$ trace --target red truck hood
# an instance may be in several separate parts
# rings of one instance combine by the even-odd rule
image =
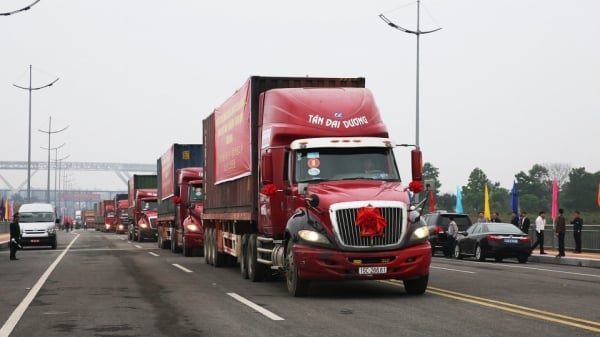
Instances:
[[[372,200],[381,200],[400,201],[409,204],[409,200],[408,193],[404,191],[404,187],[401,183],[397,182],[374,181],[368,180],[354,180],[350,181],[325,182],[309,185],[307,195],[317,194],[319,198],[319,209],[328,209],[332,203],[347,202],[361,200],[369,201]]]

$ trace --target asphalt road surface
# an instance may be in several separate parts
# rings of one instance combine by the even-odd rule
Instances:
[[[323,282],[313,284],[308,298],[291,298],[282,280],[254,283],[242,279],[237,267],[215,268],[205,264],[202,257],[185,257],[158,248],[155,242],[128,242],[125,235],[88,231],[60,232],[58,249],[28,248],[18,252],[19,261],[8,261],[8,251],[0,251],[0,337],[63,336],[337,336],[493,336],[600,336],[600,269],[531,263],[521,264],[509,260],[499,263],[433,257],[428,291],[422,296],[407,295],[400,281]]]

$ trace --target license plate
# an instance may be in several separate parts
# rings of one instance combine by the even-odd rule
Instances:
[[[504,239],[504,242],[507,243],[516,243],[519,241],[516,239]]]
[[[29,241],[32,243],[39,243],[40,241],[41,240],[33,239]]]
[[[383,266],[385,267],[359,267],[359,274],[362,275],[384,274],[387,272],[387,267]]]

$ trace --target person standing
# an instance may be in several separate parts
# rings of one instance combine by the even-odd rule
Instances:
[[[457,224],[454,220],[454,216],[450,216],[448,217],[449,221],[447,235],[448,242],[449,248],[449,254],[447,254],[448,258],[452,256],[454,252],[456,242],[456,238],[458,234],[459,230]]]
[[[513,211],[511,217],[511,221],[509,222],[518,228],[520,228],[519,223],[519,218],[517,212]]]
[[[527,213],[526,211],[522,211],[521,214],[520,224],[520,228],[524,233],[529,234],[530,221],[528,217],[527,218]]]
[[[483,212],[479,212],[478,217],[476,222],[479,223],[483,223],[488,222],[488,219],[484,217],[484,213]]]
[[[556,257],[564,257],[565,255],[565,241],[566,225],[566,221],[564,215],[563,216],[564,211],[561,207],[558,211],[559,214],[556,220],[555,234],[557,235],[558,239],[558,247],[559,253]]]
[[[502,222],[500,218],[499,219],[499,214],[498,212],[494,212],[492,215],[491,222],[498,223]]]
[[[574,213],[574,217],[572,222],[571,223],[573,226],[574,239],[575,243],[575,248],[574,252],[577,253],[581,253],[582,251],[582,247],[581,240],[582,234],[583,220],[580,216],[580,213],[577,209]]]
[[[531,249],[532,252],[539,244],[540,253],[541,255],[545,255],[544,248],[544,239],[545,217],[545,213],[544,211],[540,211],[538,216],[535,221],[536,229],[535,227],[536,235],[536,240]]]
[[[16,257],[16,252],[19,246],[19,244],[21,236],[20,230],[19,219],[20,218],[18,213],[14,213],[13,220],[10,224],[10,260],[18,260]]]

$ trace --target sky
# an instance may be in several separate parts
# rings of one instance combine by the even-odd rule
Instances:
[[[52,133],[50,149],[65,144],[52,154],[52,159],[66,157],[65,161],[143,163],[152,164],[173,143],[202,143],[202,120],[253,75],[284,76],[364,77],[396,143],[416,143],[417,38],[392,28],[379,18],[380,13],[404,28],[417,30],[417,1],[311,0],[300,1],[268,0],[193,1],[189,0],[41,0],[27,11],[0,18],[0,133],[3,143],[0,161],[27,161],[29,92],[14,86],[29,87],[29,64],[32,68],[32,87],[40,87],[60,78],[53,86],[31,92],[31,161],[47,161],[48,134],[38,130],[64,131]],[[472,170],[478,167],[493,181],[510,190],[516,173],[529,170],[534,164],[562,163],[591,172],[600,171],[598,140],[600,100],[600,19],[600,0],[421,0],[419,30],[442,29],[419,37],[419,141],[425,161],[439,169],[440,191],[454,194],[457,186],[465,185]],[[72,177],[78,187],[123,184],[114,174],[107,179]],[[401,149],[396,152],[403,180],[410,181],[410,151]],[[9,12],[35,2],[31,0],[1,0],[0,12]],[[24,172],[1,172],[6,179],[22,180]]]

